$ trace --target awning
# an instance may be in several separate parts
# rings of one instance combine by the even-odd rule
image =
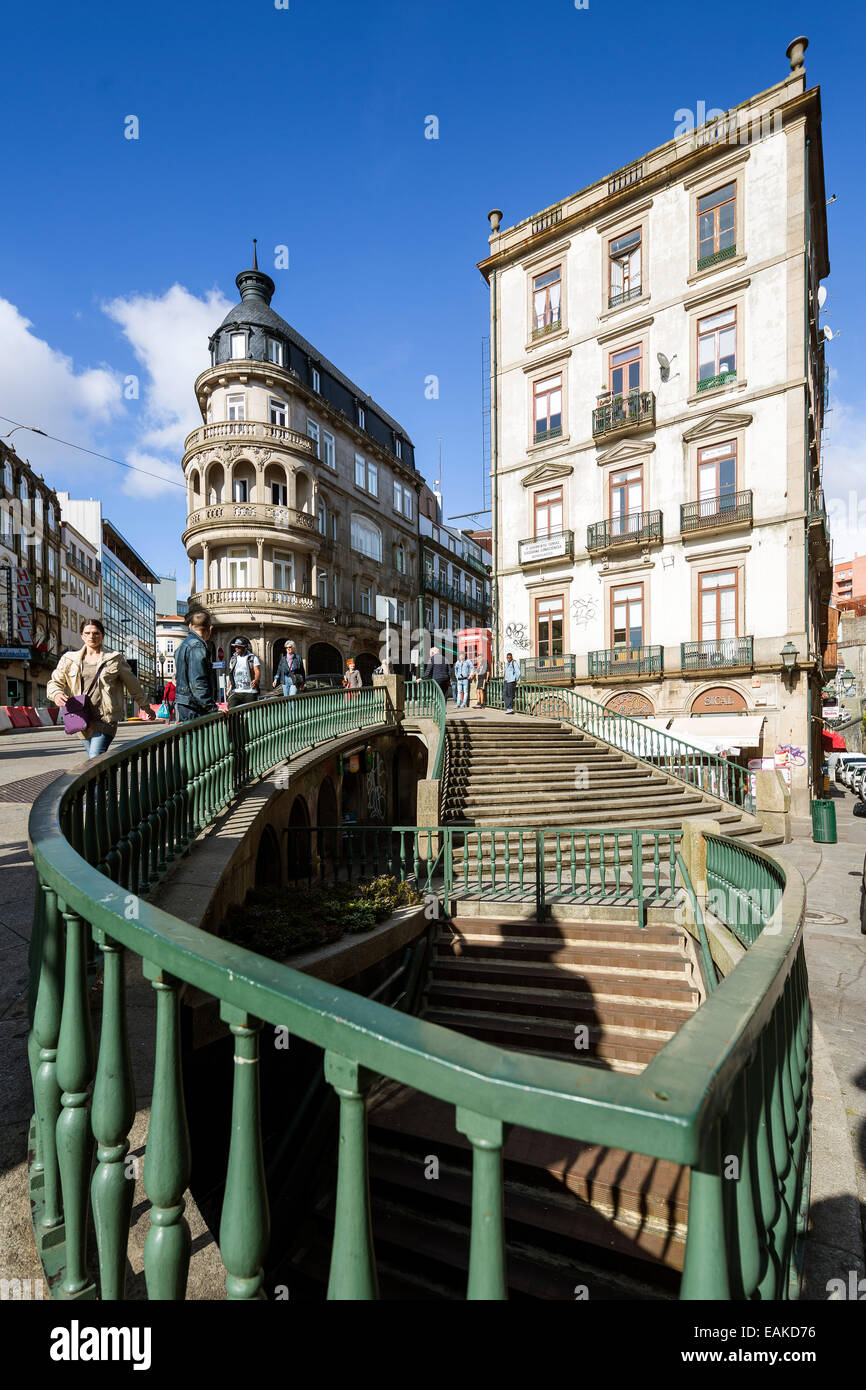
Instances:
[[[847,751],[844,739],[839,733],[824,729],[822,733],[823,746],[825,750],[836,751]]]
[[[720,752],[732,749],[757,748],[760,744],[764,716],[710,716],[673,719],[668,733],[707,751]]]

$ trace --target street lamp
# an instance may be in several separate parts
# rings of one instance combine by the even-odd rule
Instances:
[[[789,638],[784,645],[780,652],[783,680],[787,676],[789,688],[793,689],[794,673],[797,664],[797,660],[799,653],[797,648]]]

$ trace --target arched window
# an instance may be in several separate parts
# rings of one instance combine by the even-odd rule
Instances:
[[[368,519],[359,515],[353,515],[351,521],[351,547],[360,553],[380,562],[382,558],[382,538],[380,530]]]
[[[5,491],[11,495],[13,487],[13,478],[11,464],[5,460],[3,467],[3,482]]]

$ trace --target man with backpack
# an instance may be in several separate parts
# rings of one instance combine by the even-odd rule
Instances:
[[[279,684],[285,697],[290,697],[302,692],[305,681],[305,674],[302,660],[295,650],[295,643],[288,639],[285,644],[285,652],[281,657],[273,684],[275,690]]]
[[[227,688],[228,694],[227,702],[229,710],[254,701],[258,698],[261,669],[259,659],[253,652],[244,638],[238,637],[232,643],[233,654],[229,664]]]

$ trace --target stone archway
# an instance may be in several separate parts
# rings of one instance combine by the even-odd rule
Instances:
[[[303,796],[298,795],[292,805],[288,822],[287,851],[287,873],[289,884],[310,879],[312,858],[311,851],[310,816]]]
[[[320,864],[320,871],[327,876],[335,866],[339,832],[335,829],[339,821],[339,816],[336,789],[331,778],[326,776],[319,788],[317,802],[315,822],[317,829],[317,847]]]
[[[330,643],[322,642],[315,642],[310,646],[306,664],[307,676],[330,674],[342,675],[344,667],[342,656],[338,649]]]
[[[410,826],[415,825],[417,810],[417,776],[411,749],[404,743],[398,747],[393,758],[392,771],[392,789],[393,823],[397,825]]]
[[[366,652],[363,652],[356,655],[356,665],[361,674],[364,685],[369,686],[373,684],[373,674],[381,664],[379,658]]]
[[[647,696],[638,691],[632,692],[618,692],[607,701],[606,708],[614,713],[636,718],[645,718],[654,714],[654,708],[652,702]]]
[[[742,693],[734,687],[717,687],[708,688],[699,693],[692,701],[690,712],[692,716],[705,715],[736,715],[748,713],[748,704]]]
[[[267,887],[279,887],[282,881],[279,846],[277,835],[271,826],[266,826],[259,843],[256,860],[254,884],[256,888]]]

